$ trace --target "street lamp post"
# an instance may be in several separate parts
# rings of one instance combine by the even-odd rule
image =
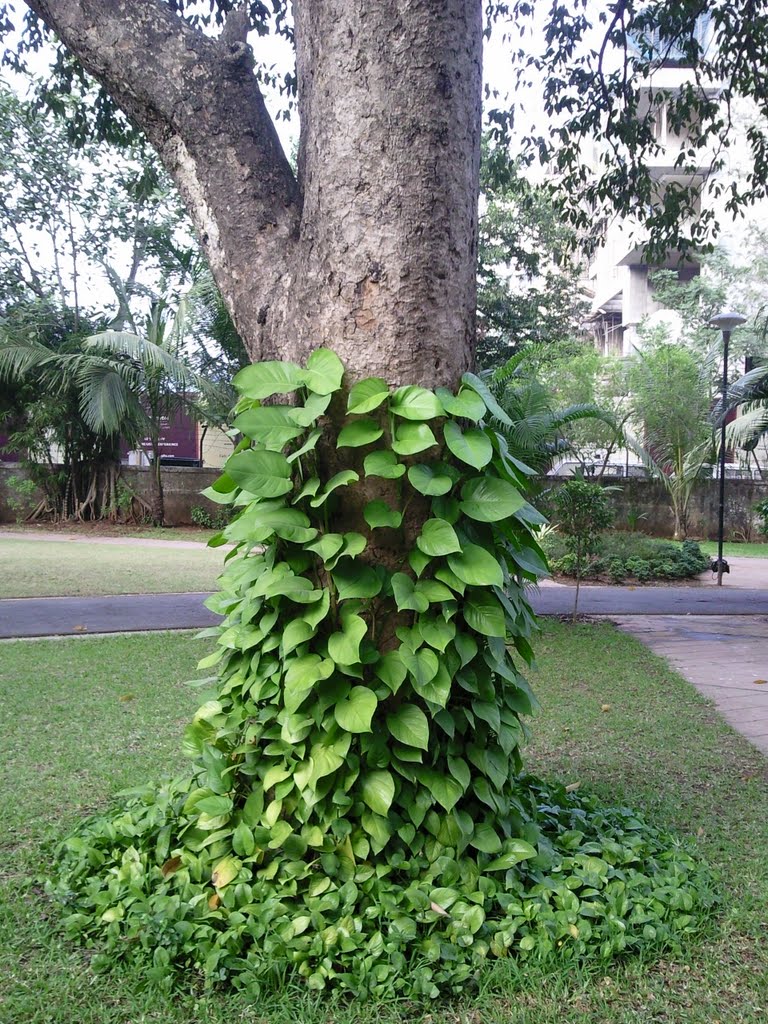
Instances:
[[[728,382],[728,366],[729,344],[732,330],[744,323],[747,319],[739,313],[731,312],[723,312],[712,318],[708,325],[721,331],[723,338],[722,416],[719,461],[719,495],[718,528],[717,581],[717,586],[722,586],[723,565],[725,475],[726,449],[726,425]]]

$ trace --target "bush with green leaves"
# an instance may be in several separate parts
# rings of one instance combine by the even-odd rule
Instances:
[[[602,538],[600,555],[591,557],[584,566],[582,576],[586,579],[600,579],[606,572],[612,582],[620,583],[628,577],[642,583],[657,580],[678,580],[694,578],[709,568],[709,559],[702,552],[698,543],[687,540],[681,544],[650,537],[639,533],[617,532],[606,532]],[[543,542],[553,571],[566,576],[576,576],[575,557],[567,550],[562,538],[554,535]]]
[[[464,986],[489,956],[607,956],[648,943],[677,946],[699,927],[710,896],[706,872],[688,852],[626,811],[608,811],[520,775],[525,716],[535,703],[522,669],[531,662],[534,622],[523,587],[545,570],[531,527],[542,520],[525,498],[526,471],[488,422],[504,415],[478,377],[467,375],[457,394],[366,379],[344,390],[342,365],[332,352],[319,348],[302,367],[277,361],[246,368],[234,379],[241,396],[234,427],[245,436],[207,496],[237,513],[212,544],[232,544],[219,593],[207,603],[224,621],[207,631],[217,648],[201,665],[218,673],[183,742],[194,763],[193,778],[136,790],[119,807],[88,822],[62,846],[48,891],[68,906],[67,932],[104,948],[94,964],[107,967],[115,955],[140,958],[149,982],[169,986],[179,966],[199,972],[209,985],[225,980],[254,994],[296,976],[316,990],[333,984],[360,996],[432,996]],[[292,404],[261,404],[276,395],[293,395]]]
[[[193,506],[190,510],[190,519],[194,525],[204,529],[213,529],[220,530],[226,527],[230,518],[227,509],[220,509],[214,512],[209,509],[202,506]]]
[[[753,511],[758,520],[758,531],[764,536],[768,536],[768,498],[758,501],[753,507]]]
[[[599,484],[587,482],[579,477],[568,481],[556,490],[551,499],[555,518],[569,552],[574,556],[576,585],[573,614],[574,620],[577,614],[580,583],[590,558],[596,555],[600,547],[603,531],[612,523],[614,515],[606,489]]]

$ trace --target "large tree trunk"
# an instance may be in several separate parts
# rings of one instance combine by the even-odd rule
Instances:
[[[481,85],[482,0],[298,0],[294,3],[301,138],[297,181],[284,155],[258,89],[249,48],[226,32],[220,40],[205,37],[158,0],[28,0],[28,5],[46,21],[150,139],[178,185],[194,221],[217,282],[252,357],[301,358],[321,343],[335,349],[355,376],[380,375],[392,383],[453,384],[471,364],[474,332]]]

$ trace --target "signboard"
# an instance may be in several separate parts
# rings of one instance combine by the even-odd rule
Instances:
[[[163,461],[179,459],[186,462],[198,460],[200,456],[197,422],[185,411],[179,410],[171,417],[162,417],[159,446],[159,454]],[[151,443],[149,437],[142,439],[141,448],[149,456],[151,452]],[[124,442],[122,446],[123,455],[127,456],[129,449]]]

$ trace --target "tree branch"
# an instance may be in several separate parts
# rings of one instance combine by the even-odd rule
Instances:
[[[242,40],[212,39],[198,31],[159,0],[26,0],[27,5],[48,25],[147,136],[179,188],[191,214],[215,278],[240,333],[254,358],[264,357],[265,324],[290,268],[301,211],[300,190],[280,143],[255,79],[251,50]]]

